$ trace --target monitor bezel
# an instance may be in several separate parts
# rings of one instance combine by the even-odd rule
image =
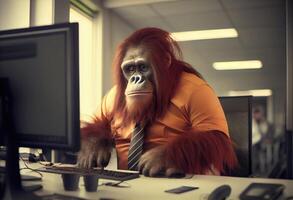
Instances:
[[[78,151],[80,147],[80,124],[79,101],[79,56],[78,23],[61,23],[63,24],[58,24],[25,28],[9,30],[0,31],[0,40],[4,38],[9,38],[16,37],[20,35],[43,34],[51,34],[55,32],[63,32],[66,34],[67,48],[68,53],[66,65],[66,89],[67,93],[66,98],[66,104],[67,108],[66,117],[66,136],[52,136],[46,135],[26,134],[22,134],[16,133],[16,138],[18,146],[24,147],[39,148],[46,148],[67,150],[74,151]]]

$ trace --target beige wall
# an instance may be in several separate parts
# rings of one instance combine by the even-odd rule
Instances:
[[[0,30],[12,29],[29,27],[29,23],[30,4],[30,0],[20,0],[22,1],[16,0],[0,0]]]
[[[104,35],[103,40],[104,45],[103,50],[103,61],[104,59],[102,70],[102,94],[105,95],[109,89],[113,86],[112,77],[113,73],[112,72],[112,63],[115,51],[119,43],[131,33],[134,31],[134,28],[132,27],[120,18],[116,14],[111,11],[107,10],[103,10]]]

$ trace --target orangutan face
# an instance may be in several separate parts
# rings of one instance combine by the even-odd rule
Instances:
[[[123,72],[125,78],[128,82],[127,86],[125,90],[125,94],[127,106],[129,111],[136,112],[141,112],[147,108],[151,103],[153,99],[154,87],[153,88],[152,77],[153,76],[151,64],[149,60],[148,52],[144,48],[138,47],[133,47],[127,51],[122,63],[121,68]]]

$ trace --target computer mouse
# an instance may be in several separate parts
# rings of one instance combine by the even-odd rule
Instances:
[[[222,185],[218,187],[212,191],[208,197],[208,200],[225,200],[231,193],[231,187],[228,185]]]

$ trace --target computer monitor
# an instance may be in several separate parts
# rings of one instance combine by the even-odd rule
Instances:
[[[244,177],[249,177],[252,173],[252,157],[251,159],[252,153],[252,96],[235,96],[231,97],[220,97],[219,99],[223,109],[228,125],[230,138],[232,139],[234,146],[237,158],[239,162],[237,169],[231,172],[231,176]]]
[[[0,145],[4,145],[7,147],[6,168],[6,184],[13,195],[13,199],[26,199],[35,199],[33,195],[25,193],[21,185],[19,172],[18,147],[47,148],[75,151],[79,150],[80,143],[79,86],[78,23],[66,23],[53,25],[11,30],[0,31],[0,129],[1,133],[0,138]]]
[[[79,146],[79,69],[78,46],[78,24],[74,23],[54,25],[3,31],[0,32],[0,78],[8,78],[13,105],[12,109],[14,126],[16,133],[18,146],[43,148],[45,147],[57,149],[70,150],[78,150]]]

